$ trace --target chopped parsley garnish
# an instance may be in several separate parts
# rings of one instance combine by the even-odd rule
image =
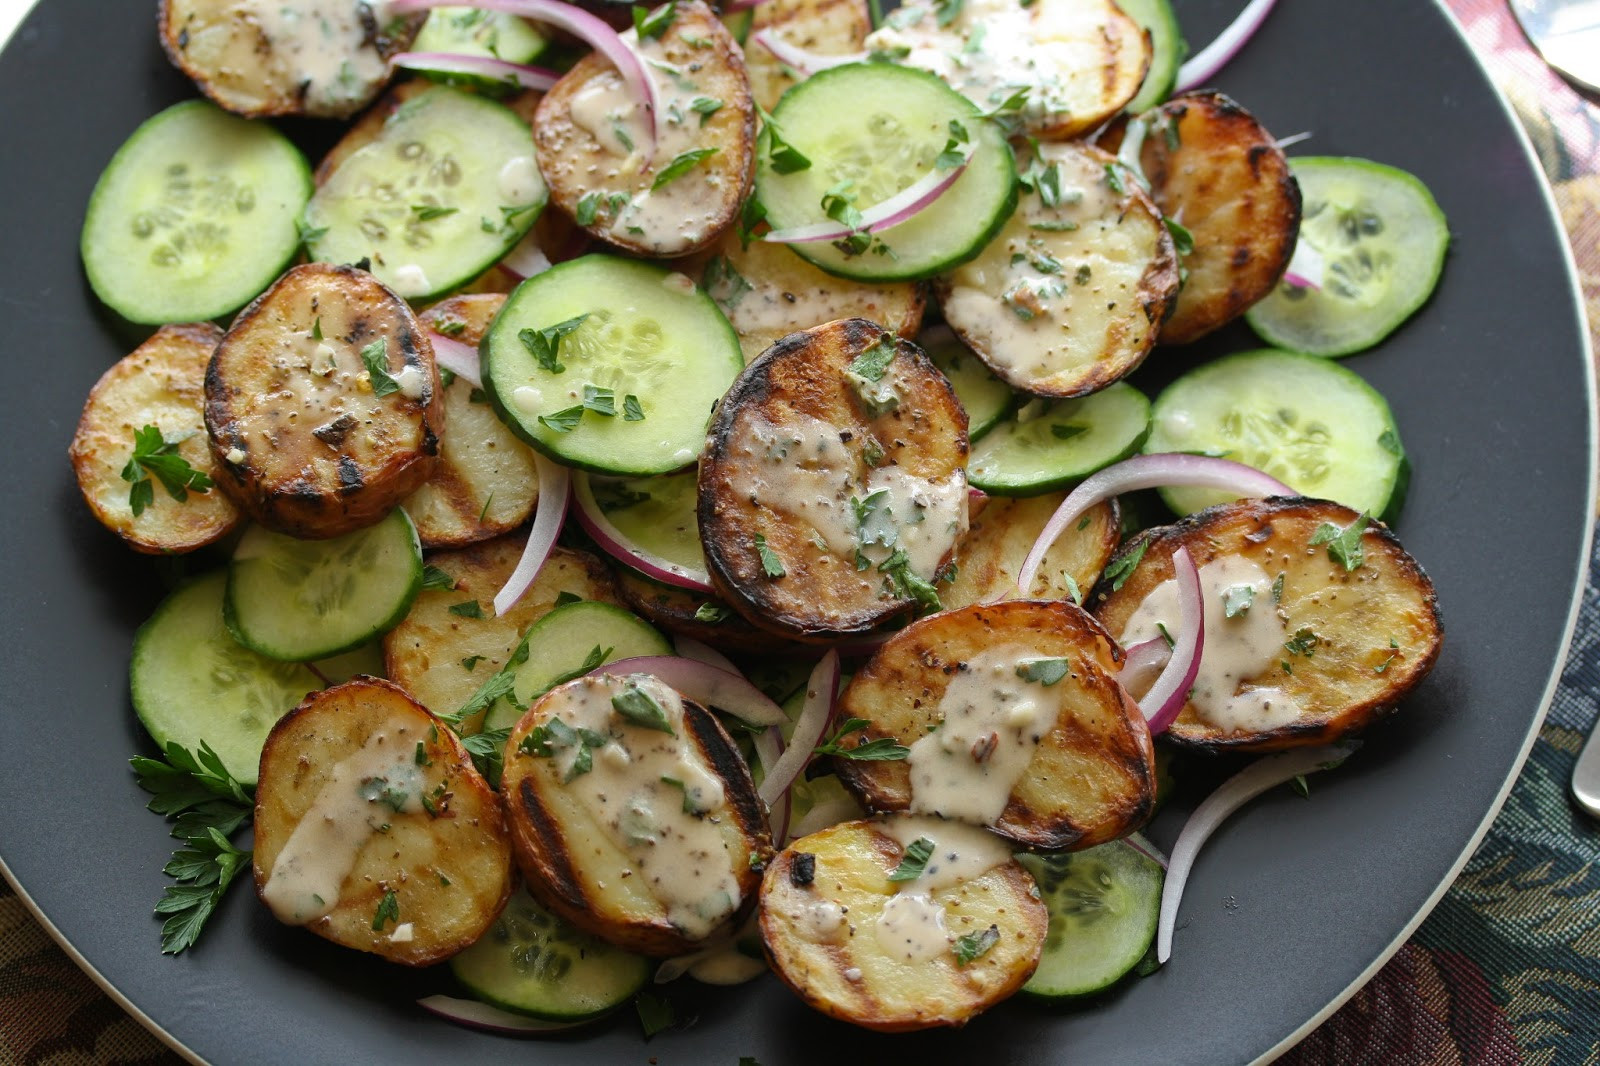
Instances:
[[[1092,278],[1092,269],[1089,264],[1085,263],[1079,265],[1074,274],[1074,283],[1081,286],[1087,285]]]
[[[701,806],[686,784],[682,781],[673,777],[664,775],[659,778],[661,782],[677,789],[682,793],[682,800],[681,809],[684,814],[699,814],[708,809]]]
[[[204,834],[185,840],[186,846],[175,851],[163,871],[177,882],[169,887],[153,910],[163,917],[161,948],[163,954],[178,954],[194,944],[215,907],[240,871],[248,871],[251,867],[252,852],[234,848],[224,835],[215,829],[208,829]]]
[[[858,718],[847,718],[827,740],[813,749],[813,754],[828,755],[859,761],[898,761],[909,757],[910,749],[891,738],[878,738],[853,747],[845,747],[842,742],[846,737],[865,730],[870,724],[869,720]]]
[[[503,771],[504,749],[511,730],[507,727],[496,730],[486,730],[461,738],[463,746],[468,752],[476,768],[492,788],[498,789]]]
[[[911,570],[909,556],[903,549],[898,548],[885,560],[877,566],[878,571],[886,575],[897,596],[913,598],[922,609],[930,612],[942,610],[942,605],[935,586]]]
[[[581,226],[590,226],[595,222],[602,195],[600,191],[590,191],[582,196],[577,203],[574,215],[576,222]]]
[[[463,668],[469,672],[473,671],[476,667],[485,657],[481,655],[473,655],[460,659],[459,663]]]
[[[375,931],[380,931],[390,922],[399,923],[399,907],[398,900],[395,890],[386,890],[377,908],[370,928]]]
[[[895,869],[887,877],[892,882],[902,882],[914,880],[923,874],[934,850],[933,841],[925,837],[919,837],[905,847],[901,860]]]
[[[545,687],[544,692],[590,673],[606,662],[615,650],[614,646],[602,648],[599,644],[591,647],[580,666],[559,674]],[[543,695],[542,691],[536,695]]]
[[[635,146],[633,141],[622,121],[614,118],[612,122],[612,132],[614,136],[627,152],[632,152]]]
[[[576,428],[580,421],[585,409],[581,404],[555,412],[549,415],[542,415],[538,417],[538,422],[554,432],[561,433],[569,432]]]
[[[874,346],[856,357],[847,365],[847,372],[874,383],[881,381],[895,358],[896,351],[895,338],[893,334],[883,334]]]
[[[314,340],[321,341],[325,339],[321,327],[321,318],[319,316],[314,319],[311,335]]]
[[[1176,643],[1175,639],[1163,622],[1159,621],[1155,623],[1159,634],[1167,646],[1169,650],[1173,649]]]
[[[485,710],[502,697],[510,697],[513,705],[525,710],[524,706],[516,701],[514,693],[517,670],[528,660],[531,629],[526,633],[504,665],[482,684],[474,694],[454,714],[440,715],[449,725],[457,726],[467,719]]]
[[[121,474],[122,479],[130,483],[129,504],[134,516],[139,516],[154,500],[154,487],[151,476],[160,481],[173,500],[180,502],[186,501],[188,491],[206,492],[214,485],[208,475],[192,467],[175,450],[189,435],[167,440],[157,426],[146,425],[134,432],[134,449]]]
[[[647,1040],[660,1032],[671,1028],[677,1024],[676,1010],[671,1002],[663,997],[652,992],[641,991],[634,998],[634,1002],[644,1035]]]
[[[765,154],[775,174],[784,175],[808,169],[812,166],[810,159],[783,139],[781,131],[767,111],[757,103],[756,108],[762,122],[762,128],[758,138],[758,154]]]
[[[997,925],[992,924],[988,928],[978,933],[964,934],[956,940],[953,950],[959,965],[964,966],[985,954],[995,946],[1000,936]]]
[[[1390,653],[1383,661],[1374,667],[1374,672],[1380,674],[1384,673],[1399,655],[1399,646],[1396,640],[1391,637],[1389,643]]]
[[[1082,592],[1075,579],[1070,573],[1063,572],[1061,576],[1067,585],[1068,589],[1069,597],[1074,604],[1081,606],[1083,601],[1082,598]]]
[[[1362,566],[1364,562],[1364,552],[1361,542],[1362,533],[1370,520],[1364,511],[1355,521],[1343,529],[1329,522],[1324,522],[1318,526],[1308,543],[1312,546],[1328,544],[1327,551],[1330,559],[1342,566],[1347,573]]]
[[[1320,642],[1320,638],[1311,628],[1300,628],[1289,641],[1285,642],[1283,646],[1292,655],[1297,655],[1309,658],[1314,657],[1314,650]]]
[[[449,320],[440,322],[432,328],[435,332],[448,337],[458,337],[466,330],[466,322],[458,320]]]
[[[733,614],[732,610],[727,607],[707,602],[700,605],[696,608],[693,616],[696,621],[712,624],[723,622]]]
[[[1078,223],[1068,220],[1043,220],[1029,223],[1029,229],[1051,232],[1069,232],[1076,231],[1079,227]]]
[[[1024,189],[1038,194],[1043,206],[1051,208],[1059,206],[1063,200],[1060,183],[1060,171],[1057,163],[1045,164],[1036,158],[1027,171],[1021,173],[1018,180]]]
[[[559,347],[561,339],[578,329],[589,316],[587,312],[551,326],[540,329],[525,328],[519,331],[517,338],[545,371],[558,374],[565,372],[565,367],[559,360]]]
[[[1144,540],[1132,551],[1120,556],[1105,568],[1103,577],[1111,581],[1111,591],[1118,591],[1141,562],[1148,548],[1149,542]]]
[[[1283,594],[1285,577],[1285,573],[1280,573],[1273,582],[1271,588],[1271,592],[1274,603],[1281,603]]]
[[[560,607],[572,603],[583,602],[583,597],[569,591],[564,590],[557,595],[554,604],[555,607]]]
[[[636,5],[632,7],[632,15],[633,25],[639,42],[662,37],[674,21],[676,13],[676,0],[672,0],[652,14],[648,8]]]
[[[1194,249],[1194,239],[1192,233],[1188,229],[1171,217],[1164,217],[1163,221],[1173,240],[1177,253],[1181,256],[1186,256],[1192,253]]]
[[[754,546],[759,558],[763,571],[767,577],[772,579],[783,578],[786,574],[786,570],[782,561],[778,556],[768,545],[766,538],[763,534],[757,533],[754,537]]]
[[[661,704],[651,695],[631,683],[620,693],[613,696],[611,702],[614,710],[625,720],[639,727],[676,735]]]
[[[1223,596],[1224,613],[1226,618],[1234,618],[1248,610],[1252,605],[1255,592],[1254,585],[1238,585],[1224,589]]]
[[[752,291],[753,287],[725,256],[713,256],[708,262],[702,276],[702,283],[705,290],[716,302],[727,308],[735,308],[745,293]]]
[[[722,101],[714,98],[702,96],[694,99],[690,105],[690,110],[700,116],[700,123],[702,128],[710,118],[724,106]]]
[[[941,27],[947,26],[957,19],[962,11],[964,0],[935,0],[934,8],[937,25]]]
[[[413,204],[411,209],[416,221],[425,222],[447,217],[458,212],[459,208],[433,204]]]
[[[601,415],[614,417],[616,413],[614,390],[587,383],[583,387],[583,396],[581,405],[584,410],[591,411]]]
[[[414,765],[425,767],[432,765],[431,757],[428,756],[425,743],[419,740],[416,744],[414,754]]]
[[[624,398],[624,421],[644,421],[645,415],[642,406],[637,396],[633,394],[626,394]]]
[[[308,246],[320,240],[328,231],[328,227],[314,227],[307,224],[303,219],[297,218],[295,223],[298,237],[302,245]]]
[[[1114,162],[1104,164],[1105,180],[1107,185],[1114,194],[1121,195],[1125,193],[1125,188],[1120,174],[1121,164]]]
[[[484,617],[481,604],[478,600],[473,599],[453,604],[448,607],[448,612],[453,615],[467,618],[480,619]]]
[[[720,152],[720,147],[690,149],[674,157],[653,179],[651,189],[656,190],[684,175],[703,160]]]
[[[962,148],[970,142],[969,134],[965,126],[957,120],[951,119],[948,124],[950,136],[940,153],[935,160],[935,168],[942,170],[952,169],[963,164],[967,158],[967,152]]]
[[[380,337],[360,350],[360,358],[367,370],[374,396],[380,398],[400,390],[400,386],[388,371],[387,338]]]
[[[1290,783],[1295,792],[1304,798],[1309,798],[1309,785],[1305,774],[1297,774],[1291,779]]]
[[[560,751],[575,749],[574,759],[563,777],[564,784],[593,770],[592,750],[608,743],[610,737],[583,727],[573,728],[556,716],[546,723],[535,727],[524,736],[517,749],[520,753],[541,758],[552,758]]]
[[[1040,684],[1045,687],[1050,687],[1058,682],[1069,673],[1069,660],[1063,657],[1032,660],[1018,665],[1015,669],[1016,675],[1023,680]]]
[[[425,565],[423,571],[422,590],[453,590],[456,586],[456,580],[444,570],[432,565]]]

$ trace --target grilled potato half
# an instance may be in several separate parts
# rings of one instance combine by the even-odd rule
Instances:
[[[966,0],[957,6],[938,0],[920,0],[900,6],[866,42],[867,49],[901,55],[900,62],[933,71],[987,112],[1024,88],[1028,92],[1021,113],[1025,132],[1035,137],[1062,141],[1094,129],[1118,112],[1137,94],[1152,59],[1150,35],[1111,0]]]
[[[914,337],[920,327],[925,303],[921,285],[913,283],[867,284],[829,275],[784,247],[755,239],[745,246],[737,233],[728,231],[710,253],[685,266],[685,272],[700,279],[702,288],[715,300],[737,333],[747,364],[778,340],[795,331],[846,318],[865,318],[901,336]]]
[[[241,312],[216,348],[205,377],[205,420],[222,487],[259,523],[278,532],[309,539],[335,537],[377,522],[433,474],[444,420],[440,381],[429,340],[406,302],[366,272],[355,268],[313,263],[293,267]]]
[[[961,1024],[1020,989],[1039,963],[1049,919],[1031,875],[1011,857],[1009,845],[980,829],[918,816],[843,822],[792,842],[770,865],[762,883],[759,929],[774,971],[809,1006],[833,1018],[889,1033]],[[919,874],[897,881],[915,861],[911,846],[926,841],[933,849]]]
[[[698,639],[723,651],[761,653],[782,651],[786,646],[782,638],[747,621],[722,599],[654,581],[626,568],[619,568],[616,578],[618,592],[628,607],[657,626],[669,632]]]
[[[591,234],[625,249],[651,257],[683,256],[709,244],[734,220],[751,189],[754,175],[755,122],[743,53],[720,20],[702,0],[682,0],[662,36],[636,44],[659,88],[660,108],[653,158],[645,157],[650,140],[647,111],[629,93],[614,66],[597,54],[580,60],[539,103],[533,127],[538,161],[554,202]],[[634,32],[623,34],[634,45]]]
[[[744,50],[752,96],[762,108],[771,111],[786,90],[798,82],[794,72],[754,38],[755,34],[765,31],[778,37],[785,43],[818,55],[858,54],[872,26],[869,9],[864,0],[766,0],[755,8],[750,36],[746,40]]]
[[[1179,744],[1217,750],[1265,751],[1325,743],[1360,729],[1392,709],[1431,670],[1440,649],[1442,630],[1432,582],[1387,529],[1336,503],[1295,498],[1277,498],[1220,505],[1140,535],[1121,548],[1119,559],[1137,558],[1137,566],[1117,591],[1104,582],[1091,596],[1096,615],[1124,644],[1156,634],[1158,620],[1178,632],[1172,552],[1186,545],[1200,570],[1206,606],[1206,650],[1190,700],[1166,734]]]
[[[689,953],[732,923],[755,902],[760,870],[773,851],[766,816],[743,758],[712,714],[649,675],[590,675],[555,688],[538,699],[514,727],[506,745],[503,782],[516,858],[534,895],[573,924],[625,949],[658,956]]]
[[[148,554],[184,553],[214,543],[236,529],[242,515],[232,500],[218,489],[188,491],[185,500],[176,500],[157,481],[151,502],[136,516],[130,503],[130,483],[120,475],[134,452],[137,431],[153,425],[191,467],[215,481],[219,471],[204,439],[203,396],[206,367],[223,332],[211,323],[165,325],[135,350],[108,369],[91,390],[68,451],[82,496],[97,519],[136,551]]]
[[[1154,753],[1143,715],[1116,678],[1122,654],[1101,626],[1083,609],[1064,601],[1015,600],[939,613],[916,622],[892,637],[854,677],[840,700],[840,717],[865,719],[869,725],[844,743],[851,747],[888,737],[912,748],[908,758],[897,761],[837,760],[840,778],[874,811],[921,811],[988,826],[1007,838],[1044,849],[1084,848],[1118,838],[1139,827],[1153,812],[1155,793]]]
[[[1028,498],[988,497],[972,507],[971,526],[956,548],[957,575],[940,595],[945,608],[952,609],[978,603],[1021,598],[1015,582],[1024,560],[1066,493],[1054,493]],[[1114,500],[1096,505],[1071,529],[1064,532],[1046,554],[1027,598],[1080,600],[1092,588],[1120,540],[1120,513]]]
[[[1172,315],[1160,329],[1160,343],[1186,344],[1233,320],[1270,292],[1287,268],[1297,240],[1301,209],[1300,193],[1285,156],[1272,137],[1249,112],[1221,92],[1186,93],[1130,121],[1112,126],[1101,138],[1102,145],[1115,153],[1137,123],[1142,141],[1138,156],[1155,202],[1165,215],[1178,219],[1193,235],[1193,250],[1183,257],[1186,279]]]
[[[698,527],[709,571],[720,594],[753,624],[794,638],[820,640],[865,632],[929,596],[967,522],[966,414],[948,381],[919,349],[863,319],[847,319],[788,335],[746,368],[724,398],[712,422],[698,480]]]
[[[497,917],[511,892],[511,852],[499,796],[482,780],[456,735],[391,682],[363,677],[312,694],[272,728],[262,755],[255,811],[254,877],[259,896],[282,922],[303,926],[333,942],[414,967],[439,962],[479,939]]]
[[[423,589],[405,618],[382,638],[386,673],[436,714],[454,714],[508,660],[528,628],[550,611],[563,594],[614,604],[618,601],[610,573],[600,560],[584,552],[556,547],[528,591],[505,616],[495,616],[492,607],[493,597],[508,580],[522,554],[524,538],[514,534],[454,550],[431,552],[426,561],[455,580],[453,589]]]
[[[428,481],[402,503],[416,525],[424,548],[456,547],[509,532],[527,521],[537,501],[537,471],[532,451],[499,420],[481,390],[457,376],[441,391],[448,431],[442,436],[438,463]],[[476,348],[505,299],[500,293],[450,297],[420,315],[421,324],[427,329]]]
[[[1041,144],[1032,163],[1033,191],[1022,196],[1017,211],[977,258],[934,280],[946,322],[998,376],[1016,388],[1046,396],[1073,397],[1101,390],[1134,370],[1146,358],[1179,291],[1179,264],[1173,240],[1156,205],[1131,179],[1111,185],[1113,157],[1093,147],[1075,144]]]
[[[161,0],[158,17],[161,42],[170,60],[220,106],[249,117],[296,115],[325,118],[347,118],[372,100],[389,80],[389,58],[405,50],[425,19],[425,14],[380,19],[376,5],[360,0],[301,0],[293,4],[272,0]]]

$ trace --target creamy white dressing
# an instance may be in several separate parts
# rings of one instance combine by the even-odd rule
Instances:
[[[1272,597],[1272,580],[1258,564],[1240,556],[1226,554],[1199,568],[1204,608],[1205,645],[1189,703],[1203,720],[1227,732],[1255,732],[1273,729],[1293,721],[1302,711],[1293,698],[1277,687],[1250,683],[1285,657],[1286,626]],[[1118,641],[1125,647],[1161,635],[1159,625],[1175,635],[1180,631],[1177,582],[1170,579],[1155,587],[1130,615]],[[1249,587],[1250,606],[1229,619],[1224,608],[1229,591]],[[1235,592],[1236,603],[1247,594]]]
[[[908,962],[922,962],[932,959],[949,950],[951,939],[944,923],[944,908],[923,893],[903,892],[890,897],[873,929],[879,945],[886,954]]]
[[[237,447],[232,447],[225,455],[226,461],[231,464],[238,465],[244,462],[247,457],[246,452]]]
[[[401,394],[414,401],[422,399],[425,389],[425,377],[421,370],[413,365],[407,364],[397,373],[393,377],[395,382],[399,387]]]
[[[952,676],[936,711],[938,729],[913,742],[907,761],[911,774],[911,810],[993,826],[1000,818],[1011,793],[1059,712],[1059,689],[1024,680],[1018,673],[1018,667],[1041,657],[1022,645],[1009,644],[987,649],[972,657]]]
[[[873,931],[882,950],[896,958],[910,962],[928,961],[950,950],[953,938],[944,923],[944,907],[932,898],[936,894],[974,879],[1011,859],[1010,846],[990,832],[973,826],[922,815],[893,816],[878,824],[879,830],[907,848],[920,839],[927,839],[933,847],[920,876],[896,883],[897,892],[888,899]]]
[[[811,898],[805,894],[789,893],[782,896],[780,906],[782,913],[807,940],[816,943],[839,943],[845,939],[848,931],[848,924],[845,909],[835,901],[821,898]]]
[[[529,155],[511,157],[502,167],[498,175],[498,186],[503,202],[516,205],[529,204],[537,200],[545,187],[534,157]]]
[[[639,876],[665,911],[667,919],[691,939],[704,939],[737,910],[742,897],[732,864],[746,861],[745,854],[731,855],[719,821],[727,803],[722,783],[687,737],[683,701],[676,691],[649,675],[587,677],[566,692],[557,713],[567,727],[587,729],[607,739],[597,750],[574,745],[554,755],[560,777],[568,777],[585,750],[591,758],[591,769],[571,777],[564,785],[630,862],[631,876]],[[632,687],[650,696],[661,709],[674,734],[637,725],[620,716],[611,701]]]
[[[381,26],[389,20],[388,4],[382,0],[317,0],[289,3],[282,0],[235,0],[235,7],[246,14],[268,42],[270,54],[282,68],[280,75],[285,86],[305,86],[304,97],[309,112],[345,113],[372,94],[372,89],[388,77],[387,61],[369,41],[369,26]]]
[[[430,282],[423,268],[417,264],[403,264],[393,269],[393,288],[402,296],[418,296],[429,292],[431,288]]]
[[[415,761],[416,740],[405,725],[392,730],[373,733],[358,751],[335,764],[328,772],[327,780],[276,857],[260,895],[280,921],[300,926],[329,914],[339,902],[342,888],[366,843],[396,816],[421,810],[422,774]]]
[[[719,986],[730,986],[745,983],[758,977],[767,972],[768,968],[764,960],[747,955],[735,946],[731,945],[697,960],[686,970],[689,975],[702,983]]]

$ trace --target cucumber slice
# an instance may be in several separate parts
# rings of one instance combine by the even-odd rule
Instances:
[[[846,182],[856,208],[863,211],[889,198],[932,170],[957,126],[977,147],[965,173],[930,206],[896,226],[878,232],[871,248],[853,256],[827,242],[789,245],[792,250],[831,274],[869,282],[927,278],[975,257],[1008,219],[1017,202],[1014,158],[998,125],[981,118],[978,107],[932,73],[889,63],[859,63],[826,69],[787,90],[772,116],[784,140],[810,160],[810,166],[784,175],[774,170],[768,153],[759,161],[755,194],[775,230],[830,222],[822,201]]]
[[[118,150],[97,182],[88,205],[80,245],[86,276],[99,299],[127,320],[146,325],[201,321],[231,314],[268,286],[294,258],[300,241],[295,223],[312,192],[311,170],[300,150],[268,124],[236,117],[204,100],[175,104],[144,122]]]
[[[239,645],[229,633],[223,619],[226,574],[220,570],[183,585],[168,596],[135,634],[130,665],[130,693],[134,711],[158,745],[176,743],[194,752],[204,740],[219,756],[230,773],[243,784],[255,784],[264,740],[279,718],[322,684],[304,664],[273,661]]]
[[[969,442],[975,442],[997,424],[1012,405],[1014,394],[1010,387],[994,375],[984,363],[946,326],[940,325],[924,331],[916,340],[934,363],[947,377],[967,412]]]
[[[606,663],[632,657],[673,655],[672,647],[663,635],[643,620],[621,608],[596,601],[583,601],[559,606],[538,620],[528,632],[528,659],[517,671],[513,692],[516,703],[524,707],[556,685]],[[485,719],[484,730],[509,728],[522,714],[521,708],[503,699],[492,706]]]
[[[692,471],[639,479],[618,479],[578,476],[585,481],[599,508],[616,529],[636,545],[656,557],[704,575],[707,567],[696,520],[697,472]]]
[[[655,967],[653,960],[626,952],[577,929],[536,902],[524,887],[519,886],[492,927],[475,943],[449,960],[452,974],[481,1001],[520,1014],[552,1021],[575,1021],[601,1016],[628,1001],[649,979]]]
[[[1076,852],[1044,855],[1022,854],[1017,858],[1036,879],[1049,914],[1049,924],[1040,964],[1022,990],[1027,995],[1050,999],[1089,995],[1111,986],[1136,966],[1148,950],[1157,930],[1164,871],[1158,862],[1123,839]]]
[[[711,410],[744,366],[737,336],[715,303],[685,276],[650,264],[603,255],[590,255],[564,263],[522,282],[507,300],[484,341],[486,391],[503,420],[528,443],[564,464],[603,473],[638,476],[672,472],[693,463],[703,447]],[[552,358],[539,332],[582,318],[581,324],[561,338]],[[634,397],[641,419],[630,416],[627,397]]]
[[[253,525],[240,540],[229,567],[224,613],[228,628],[239,643],[269,658],[299,662],[349,651],[393,627],[407,613],[421,586],[424,567],[416,528],[403,510],[397,508],[375,525],[329,540],[303,541]]]
[[[723,23],[738,44],[744,47],[753,25],[754,7],[749,7],[738,11],[726,13],[720,16]]]
[[[1188,50],[1169,0],[1117,0],[1117,5],[1131,18],[1151,34],[1152,46],[1151,64],[1138,92],[1125,108],[1128,113],[1136,115],[1158,105],[1168,99],[1175,84],[1178,72]]]
[[[992,494],[1010,496],[1034,496],[1076,483],[1099,469],[1135,453],[1150,431],[1151,402],[1132,386],[1121,381],[1098,393],[1046,405],[1040,400],[1032,401],[973,446],[967,466],[970,484]]]
[[[1281,285],[1247,312],[1246,320],[1259,337],[1277,347],[1331,357],[1353,354],[1375,345],[1409,318],[1430,297],[1442,270],[1449,241],[1448,222],[1426,186],[1407,171],[1362,159],[1338,157],[1307,157],[1289,161],[1301,188],[1303,207],[1299,237],[1324,257],[1325,273],[1320,291]]]
[[[458,55],[492,57],[519,64],[531,64],[547,47],[549,38],[524,19],[506,13],[461,6],[433,8],[409,50],[420,53],[445,53]]]
[[[1391,522],[1402,504],[1409,470],[1396,423],[1384,398],[1353,371],[1316,356],[1265,349],[1231,356],[1197,368],[1173,382],[1154,402],[1152,431],[1144,446],[1146,453],[1180,451],[1224,456],[1264,470],[1306,496],[1332,500]],[[1203,489],[1163,488],[1162,496],[1175,513],[1186,514],[1235,498],[1226,493]]]
[[[335,264],[369,260],[372,273],[401,296],[418,301],[452,290],[482,273],[504,256],[532,226],[549,194],[534,159],[529,126],[513,110],[483,97],[439,85],[403,103],[384,124],[377,138],[348,157],[313,195],[303,214],[310,258]]]

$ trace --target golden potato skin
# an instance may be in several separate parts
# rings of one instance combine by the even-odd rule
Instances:
[[[518,749],[530,732],[560,714],[568,694],[595,679],[582,677],[545,693],[516,724],[507,740],[502,783],[515,857],[532,895],[572,924],[627,950],[658,957],[690,953],[705,946],[668,920],[665,908],[630,871],[630,862],[581,804],[570,799],[552,759],[535,757]],[[754,907],[763,867],[772,854],[771,831],[749,769],[735,744],[709,711],[684,698],[684,727],[709,768],[721,779],[728,802],[722,813],[722,835],[729,843],[728,854],[741,857],[730,868],[740,888],[741,904],[728,921],[732,924]]]
[[[1139,827],[1153,814],[1156,782],[1153,745],[1143,715],[1116,678],[1122,654],[1105,630],[1083,609],[1064,601],[1011,600],[943,612],[917,621],[888,640],[851,681],[839,700],[838,718],[864,718],[871,724],[845,743],[853,747],[884,736],[910,746],[941,722],[938,708],[952,677],[970,658],[997,644],[1020,643],[1042,656],[1070,658],[1074,672],[1051,688],[1063,700],[1058,716],[1019,778],[998,821],[991,828],[1002,836],[1042,849],[1085,848],[1118,838]],[[838,776],[874,812],[911,809],[911,770],[906,761],[868,761],[836,758]]]
[[[884,1033],[963,1025],[983,1010],[1011,996],[1027,981],[1038,964],[1048,925],[1048,914],[1030,874],[1014,860],[961,884],[932,894],[943,907],[948,930],[958,936],[981,932],[994,923],[1003,934],[988,952],[962,966],[952,952],[938,959],[911,963],[891,958],[876,945],[873,930],[898,885],[886,879],[904,856],[900,844],[868,820],[841,823],[794,841],[768,866],[761,888],[760,932],[773,971],[809,1006],[836,1019]],[[836,943],[820,942],[794,918],[795,913],[826,899],[846,909],[849,932]],[[795,864],[801,855],[813,856],[815,868],[809,885],[796,876]]]
[[[1285,156],[1273,138],[1248,111],[1224,94],[1210,91],[1182,94],[1141,117],[1152,127],[1140,150],[1140,164],[1151,185],[1151,196],[1165,215],[1179,218],[1194,236],[1194,250],[1182,258],[1188,274],[1171,316],[1160,329],[1159,344],[1187,344],[1231,321],[1271,291],[1287,268],[1297,240],[1301,211],[1300,191]],[[1120,145],[1126,124],[1110,128],[1100,142],[1114,153]],[[1166,131],[1175,130],[1177,146]]]
[[[844,375],[848,365],[887,335],[880,325],[859,318],[830,323],[786,336],[745,369],[724,397],[714,417],[699,468],[698,525],[710,575],[720,595],[752,624],[795,639],[821,641],[867,632],[911,607],[911,598],[882,594],[883,576],[875,570],[856,571],[855,556],[816,542],[805,524],[754,499],[762,474],[761,458],[749,452],[742,440],[762,421],[779,428],[801,416],[835,427],[853,468],[842,472],[859,495],[873,469],[895,467],[911,476],[933,481],[963,474],[968,450],[966,413],[945,377],[917,347],[896,337],[892,367],[907,391],[896,410],[872,415]],[[758,534],[787,569],[783,577],[768,578],[756,544]],[[870,447],[883,455],[876,467],[867,460]]]
[[[752,95],[759,105],[770,112],[787,89],[797,83],[794,73],[754,39],[754,33],[769,29],[786,43],[818,55],[848,54],[862,51],[865,38],[872,28],[870,12],[864,0],[766,0],[755,8],[751,31],[744,48]]]
[[[1026,498],[986,497],[972,505],[971,526],[956,548],[957,576],[940,594],[946,610],[1003,599],[1074,599],[1072,579],[1081,598],[1091,589],[1120,541],[1120,512],[1115,499],[1094,506],[1074,528],[1066,530],[1047,552],[1025,598],[1015,586],[1023,561],[1065,495],[1065,491]]]
[[[313,263],[293,267],[242,311],[217,346],[205,377],[205,423],[219,471],[218,483],[255,520],[272,530],[307,539],[332,538],[375,523],[433,474],[444,420],[440,381],[429,340],[406,302],[362,269]],[[360,351],[383,339],[389,375],[416,375],[415,399],[403,389],[379,397],[375,393]]]
[[[203,387],[205,371],[223,331],[208,322],[162,326],[152,337],[106,371],[91,390],[68,451],[82,497],[98,520],[136,551],[147,554],[183,553],[214,543],[234,531],[243,516],[231,499],[221,490],[189,491],[186,501],[174,501],[157,480],[152,502],[136,517],[129,504],[130,483],[120,476],[133,451],[135,432],[147,425],[155,425],[168,440],[186,437],[176,450],[193,468],[216,481],[218,469],[204,438]]]
[[[1431,671],[1441,647],[1442,627],[1432,581],[1387,528],[1374,521],[1361,535],[1364,564],[1351,572],[1330,558],[1326,546],[1311,546],[1310,539],[1324,521],[1343,529],[1358,519],[1357,513],[1336,503],[1300,498],[1273,498],[1220,505],[1197,513],[1174,524],[1146,531],[1122,547],[1121,557],[1145,547],[1141,562],[1117,592],[1103,582],[1090,596],[1094,612],[1111,633],[1120,633],[1135,609],[1155,587],[1173,576],[1172,552],[1187,545],[1198,568],[1221,555],[1240,555],[1257,563],[1269,576],[1284,575],[1279,610],[1288,635],[1309,627],[1319,638],[1311,657],[1289,655],[1293,673],[1285,673],[1276,661],[1262,676],[1298,703],[1305,713],[1288,725],[1264,732],[1226,733],[1200,717],[1193,705],[1186,705],[1165,735],[1180,745],[1208,750],[1261,752],[1324,744],[1362,729],[1388,712]]]
[[[788,646],[783,638],[751,624],[719,598],[656,582],[624,567],[619,567],[616,576],[617,590],[624,603],[633,611],[664,630],[697,639],[723,651],[754,653],[780,652]],[[705,604],[728,611],[728,616],[717,622],[705,621],[696,617],[696,613]]]
[[[359,676],[348,683],[313,693],[275,725],[263,750],[255,807],[254,879],[258,894],[264,892],[279,854],[315,804],[335,765],[359,752],[375,734],[386,733],[403,755],[415,747],[414,764],[432,809],[395,811],[379,803],[387,830],[371,833],[360,848],[333,910],[305,927],[326,939],[407,966],[424,966],[443,960],[478,939],[496,918],[511,892],[511,852],[500,799],[477,772],[456,735],[392,682]],[[376,912],[389,891],[398,902],[398,918],[375,931]],[[413,938],[396,941],[392,935],[400,923],[411,923]]]

